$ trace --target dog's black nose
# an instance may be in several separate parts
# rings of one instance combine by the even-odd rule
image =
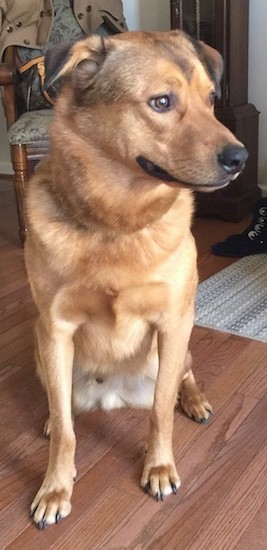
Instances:
[[[218,160],[219,164],[223,167],[226,172],[233,175],[243,170],[246,161],[248,157],[248,153],[245,147],[239,146],[232,147],[227,145],[218,155]]]

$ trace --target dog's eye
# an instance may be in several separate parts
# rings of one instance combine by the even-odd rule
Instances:
[[[214,106],[215,103],[216,93],[217,92],[213,91],[211,92],[210,92],[209,96],[209,100],[211,105]]]
[[[172,96],[168,95],[163,95],[159,96],[153,97],[148,101],[148,103],[152,109],[158,112],[165,112],[171,109],[175,104],[174,98]]]

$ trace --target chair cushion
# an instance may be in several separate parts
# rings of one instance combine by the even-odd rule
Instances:
[[[7,133],[9,145],[22,144],[26,144],[42,142],[48,142],[49,138],[49,125],[52,119],[53,109],[41,109],[43,110],[32,111],[23,113],[19,118],[9,129]]]

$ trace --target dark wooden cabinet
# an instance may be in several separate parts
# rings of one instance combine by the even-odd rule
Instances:
[[[249,16],[249,0],[171,0],[171,29],[182,29],[196,38],[203,40],[220,51],[224,59],[224,74],[222,80],[222,99],[217,102],[215,111],[217,118],[231,130],[245,145],[249,152],[249,158],[243,174],[227,188],[211,194],[197,193],[198,215],[218,215],[230,221],[239,221],[252,209],[255,201],[262,193],[257,185],[258,177],[258,123],[259,113],[253,104],[248,103],[248,38]]]

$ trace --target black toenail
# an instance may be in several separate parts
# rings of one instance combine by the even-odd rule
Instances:
[[[38,507],[38,504],[30,513],[30,517],[33,517]]]
[[[146,494],[147,493],[148,493],[150,489],[150,483],[148,482],[143,488]]]
[[[157,501],[157,502],[162,501],[164,500],[164,496],[162,492],[163,491],[158,491],[155,496]]]
[[[176,486],[172,481],[171,484],[172,491],[175,495],[177,492],[177,487]]]
[[[59,523],[59,522],[61,519],[61,515],[58,511],[55,517],[55,522],[58,523]]]
[[[39,530],[41,530],[45,529],[45,528],[47,524],[46,525],[46,521],[47,520],[43,519],[39,521],[37,525]]]

